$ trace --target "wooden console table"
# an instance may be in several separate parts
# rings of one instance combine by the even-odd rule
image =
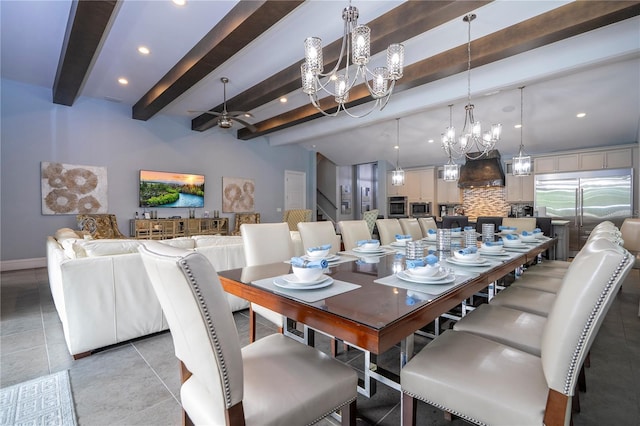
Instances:
[[[228,235],[228,218],[195,218],[193,219],[181,218],[179,219],[134,219],[130,220],[130,234],[133,238],[140,239],[169,239],[179,237],[198,235]]]

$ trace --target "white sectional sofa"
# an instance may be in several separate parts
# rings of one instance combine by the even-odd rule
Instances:
[[[85,240],[70,228],[63,228],[47,238],[47,262],[50,286],[56,308],[62,322],[66,343],[70,353],[76,359],[90,354],[93,350],[165,330],[168,326],[147,275],[137,249],[145,240],[125,239],[108,239]],[[242,238],[237,236],[194,236],[161,241],[167,244],[200,252],[209,259],[217,271],[237,268],[245,266]],[[250,305],[246,301],[228,293],[227,298],[232,311],[244,309]],[[302,254],[302,246],[298,235],[292,235],[297,254]]]

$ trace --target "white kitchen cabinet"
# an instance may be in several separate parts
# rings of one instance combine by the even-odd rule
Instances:
[[[437,172],[436,193],[436,198],[437,204],[457,204],[461,202],[461,192],[457,181],[451,182],[446,181],[442,178],[443,172],[443,168],[438,168]]]
[[[435,199],[435,167],[426,167],[428,168],[405,170],[405,184],[401,186],[392,186],[392,172],[387,173],[387,196],[407,196],[409,201],[418,201],[433,202]]]
[[[564,154],[566,155],[561,155],[538,157],[534,158],[534,168],[537,173],[547,173],[554,172],[573,171],[578,170],[579,162],[579,158],[578,154]]]
[[[506,202],[530,202],[534,201],[534,190],[535,182],[534,175],[524,176],[514,176],[511,174],[505,175],[506,193]]]
[[[419,170],[409,170],[405,172],[405,194],[409,200],[418,200],[420,196],[421,190],[421,178]]]
[[[506,196],[506,202],[530,202],[534,201],[535,182],[535,178],[533,174],[526,176],[514,176],[512,173],[512,164],[507,161],[506,166],[505,182]]]
[[[620,149],[585,151],[568,154],[536,157],[534,163],[536,173],[547,173],[571,171],[593,170],[623,168],[628,168],[633,167],[633,152],[632,148],[620,148]]]
[[[435,198],[435,167],[429,167],[427,168],[410,170],[406,172],[407,192],[408,200],[411,201],[434,202]]]
[[[392,185],[392,172],[387,173],[387,195],[390,196],[406,196],[407,189],[406,180],[406,171],[405,174],[405,185],[397,186]]]
[[[591,170],[621,168],[628,168],[633,166],[632,148],[625,148],[627,149],[622,149],[602,151],[586,152],[580,154],[580,170]]]

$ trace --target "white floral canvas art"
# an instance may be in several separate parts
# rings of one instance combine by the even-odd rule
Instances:
[[[253,179],[226,177],[223,177],[223,206],[222,211],[225,213],[229,213],[254,212],[254,200],[255,184]]]
[[[42,215],[79,214],[88,214],[107,213],[108,209],[107,202],[107,172],[106,167],[75,165],[53,162],[41,162]]]

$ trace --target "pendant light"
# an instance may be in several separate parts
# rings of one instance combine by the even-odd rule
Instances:
[[[397,154],[396,169],[392,173],[392,186],[403,186],[405,182],[405,172],[401,169],[399,165],[400,145],[400,135],[399,118],[396,118],[396,140],[397,138],[395,149],[397,150]]]
[[[512,171],[514,176],[529,176],[531,173],[531,157],[525,154],[524,150],[523,139],[523,90],[525,86],[521,86],[523,87],[519,87],[520,91],[521,102],[520,137],[520,141],[519,152],[517,156],[513,157],[512,167]]]
[[[301,66],[302,88],[303,92],[309,95],[312,105],[325,116],[337,116],[342,109],[348,116],[359,118],[367,115],[377,108],[381,110],[385,107],[390,98],[396,83],[403,76],[404,58],[404,45],[397,43],[389,45],[386,54],[386,67],[382,66],[371,69],[367,66],[371,55],[371,39],[370,28],[365,25],[358,25],[359,10],[349,2],[348,6],[343,10],[342,15],[344,22],[342,45],[339,58],[332,70],[326,73],[322,72],[324,65],[323,61],[322,40],[318,37],[309,37],[304,40],[305,54],[305,61]],[[361,115],[357,115],[349,111],[346,105],[349,101],[350,91],[359,83],[364,84],[374,101],[368,111]],[[323,109],[318,95],[324,93],[333,96],[338,108],[332,113]],[[334,86],[333,92],[329,87],[332,82]]]
[[[476,14],[468,14],[462,20],[468,23],[468,35],[467,54],[468,58],[467,79],[467,104],[465,107],[465,118],[463,128],[460,136],[456,139],[455,134],[455,130],[451,125],[445,134],[448,137],[443,137],[442,142],[443,148],[452,155],[457,158],[464,156],[472,160],[480,158],[487,155],[489,151],[493,150],[501,135],[502,128],[501,124],[492,124],[490,131],[483,133],[480,121],[476,121],[474,117],[474,106],[471,101],[471,22],[476,18]]]

